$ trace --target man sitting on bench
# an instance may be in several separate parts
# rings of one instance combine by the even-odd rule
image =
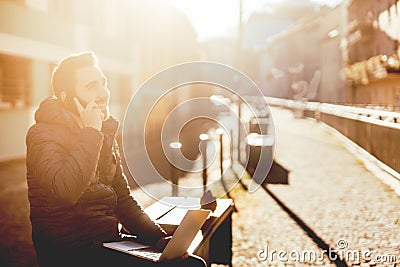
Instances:
[[[146,215],[141,207],[131,195],[126,178],[122,169],[118,146],[115,137],[119,122],[109,115],[109,102],[110,92],[107,86],[107,80],[98,65],[96,56],[90,51],[70,56],[60,61],[53,71],[52,84],[54,96],[43,100],[35,114],[36,123],[29,130],[26,137],[27,151],[26,161],[33,241],[40,266],[154,266],[206,266],[201,258],[186,255],[174,260],[157,263],[138,259],[132,256],[102,247],[103,242],[117,241],[121,240],[118,229],[118,222],[131,234],[136,236],[139,242],[164,248],[169,240],[163,229]]]

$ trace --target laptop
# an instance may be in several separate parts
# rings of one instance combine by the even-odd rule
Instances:
[[[181,223],[175,231],[172,237],[163,251],[159,251],[153,247],[141,244],[131,241],[124,241],[103,243],[103,246],[112,249],[117,250],[144,259],[156,262],[178,258],[185,254],[191,243],[206,220],[210,212],[209,210],[203,210],[188,210]]]

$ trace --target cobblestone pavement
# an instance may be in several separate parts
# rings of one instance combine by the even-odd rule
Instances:
[[[377,266],[395,266],[394,260],[400,261],[400,198],[390,189],[364,168],[362,163],[346,150],[339,140],[317,122],[306,119],[295,119],[292,113],[288,110],[273,108],[272,112],[276,129],[277,143],[275,160],[291,171],[289,178],[290,185],[268,185],[268,189],[322,239],[329,247],[338,251],[336,256],[344,255],[343,259],[348,261],[346,265]],[[306,266],[319,265],[336,266],[326,258],[323,262],[294,262],[286,255],[287,262],[283,263],[276,259],[263,261],[258,260],[256,252],[268,246],[269,250],[283,250],[289,253],[293,250],[300,252],[315,250],[320,257],[322,251],[299,225],[263,190],[259,189],[254,195],[237,190],[233,192],[239,212],[234,215],[234,266]],[[350,254],[354,251],[363,251],[370,250],[372,255],[366,254],[368,260],[353,260]],[[291,257],[296,258],[297,254],[292,252]]]
[[[310,236],[310,230],[328,246],[338,251],[337,255],[350,254],[354,251],[370,251],[369,261],[362,259],[358,262],[347,256],[347,265],[368,266],[395,266],[394,260],[400,261],[400,198],[390,189],[363,167],[363,163],[348,152],[340,141],[319,123],[306,119],[295,119],[292,113],[288,110],[272,108],[277,137],[276,160],[290,171],[289,185],[268,185],[268,189],[282,202],[280,206],[262,187],[252,195],[238,186],[231,192],[239,212],[233,215],[233,266],[337,266],[325,256],[322,261],[315,260],[314,256],[320,258],[323,251]],[[5,168],[0,168],[0,198],[2,202],[0,206],[0,266],[35,266],[34,253],[30,238],[30,231],[24,163],[17,163]],[[201,185],[201,173],[195,173],[182,180],[183,185]],[[145,206],[154,201],[137,188],[133,193]],[[304,225],[298,224],[293,218],[294,213],[309,229],[309,233],[304,230]],[[169,196],[171,188],[165,186],[156,188]],[[210,176],[218,176],[217,163],[210,172]],[[288,254],[279,255],[287,262],[277,259],[280,249]],[[261,254],[265,259],[268,251],[268,258],[263,261],[257,255],[261,250]],[[312,252],[316,254],[308,254],[308,258],[301,258],[305,252]],[[342,239],[340,246],[347,246],[340,250],[337,241]],[[221,189],[219,184],[215,182],[217,191]],[[385,264],[378,262],[378,255],[380,260],[386,260]]]
[[[284,109],[272,108],[277,140],[275,160],[290,171],[289,185],[268,185],[268,190],[281,201],[281,206],[262,188],[251,195],[238,186],[230,192],[239,211],[233,215],[233,266],[338,266],[393,266],[400,261],[400,198],[390,189],[363,167],[363,163],[347,150],[339,139],[320,123],[307,119],[295,119],[293,113]],[[181,185],[192,186],[201,184],[200,174],[191,174],[181,181]],[[152,200],[136,189],[135,193],[147,206]],[[332,259],[340,259],[343,261],[336,264],[322,250],[331,248],[337,254],[331,254]],[[218,175],[217,164],[211,167],[211,176]],[[280,250],[287,253],[281,255],[282,261],[277,257]],[[169,193],[170,188],[158,188]],[[260,260],[258,256],[259,251],[264,258]],[[292,218],[297,217],[299,224]],[[221,187],[214,190],[220,191]]]

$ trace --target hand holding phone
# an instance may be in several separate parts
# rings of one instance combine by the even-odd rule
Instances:
[[[74,97],[73,100],[77,109],[83,125],[85,127],[91,127],[100,131],[102,127],[102,123],[104,118],[104,114],[94,101],[88,103],[88,104],[85,109],[76,97]]]

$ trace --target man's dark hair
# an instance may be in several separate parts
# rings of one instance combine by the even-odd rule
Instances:
[[[79,68],[93,66],[98,65],[98,60],[94,53],[90,51],[71,55],[61,60],[55,68],[54,68],[51,81],[53,90],[55,96],[59,97],[61,92],[64,91],[68,94],[75,95],[76,77],[76,70]]]

